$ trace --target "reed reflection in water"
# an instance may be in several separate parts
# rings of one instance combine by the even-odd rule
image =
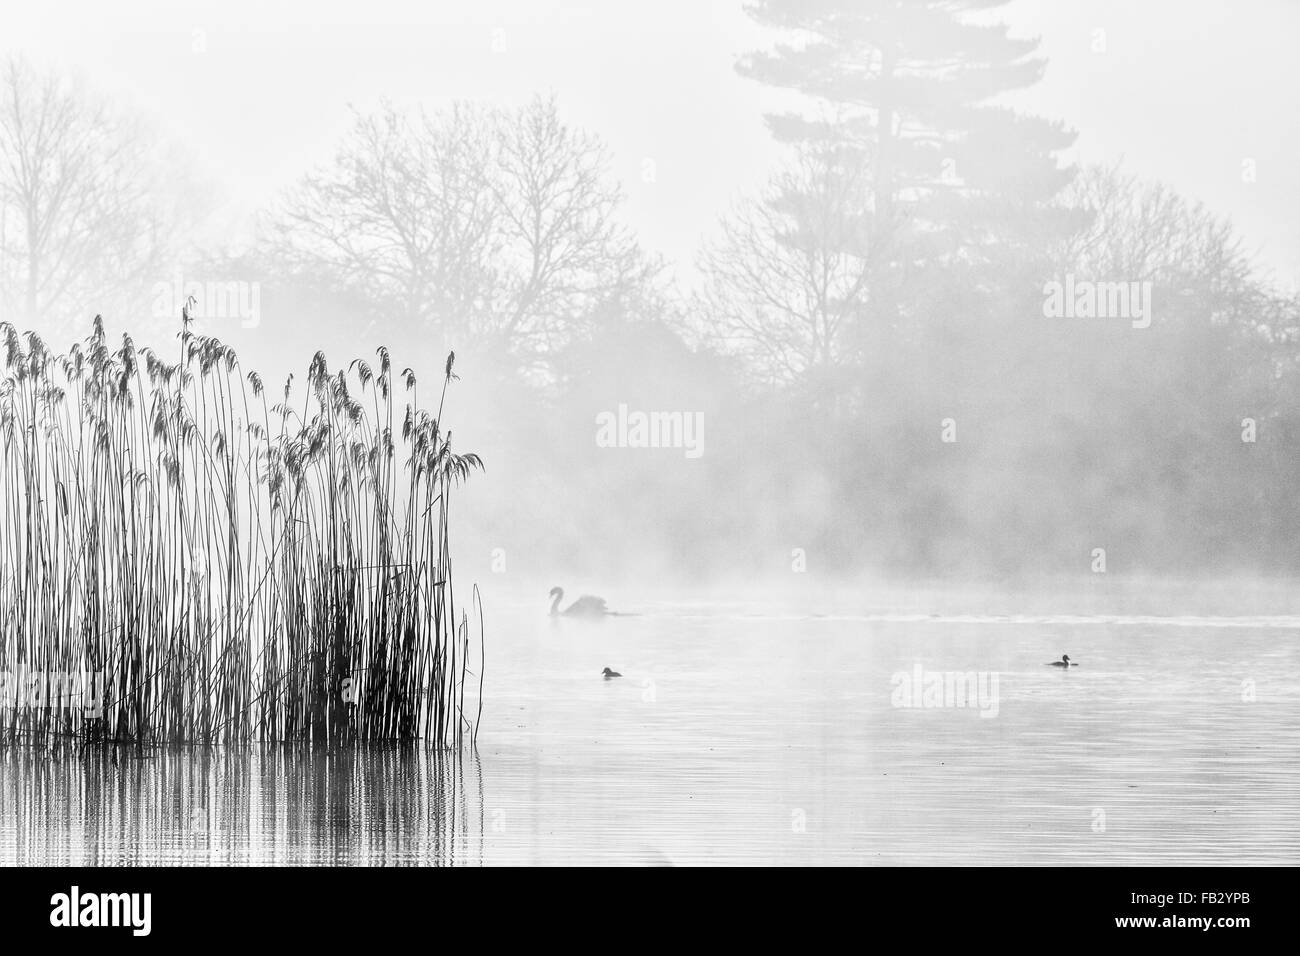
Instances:
[[[482,861],[484,820],[480,773],[475,757],[413,747],[332,749],[296,746],[225,749],[179,748],[139,754],[131,750],[59,755],[22,746],[0,750],[0,865],[396,865],[473,865]]]

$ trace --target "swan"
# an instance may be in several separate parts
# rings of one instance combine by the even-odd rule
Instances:
[[[564,594],[563,589],[557,586],[551,589],[549,596],[553,599],[550,610],[550,616],[591,617],[602,617],[614,613],[607,609],[605,598],[587,595],[582,596],[562,612],[558,609]]]

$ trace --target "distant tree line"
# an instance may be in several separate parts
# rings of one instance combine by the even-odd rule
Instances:
[[[647,558],[682,574],[788,572],[792,548],[806,551],[810,570],[848,576],[862,569],[1001,577],[1049,570],[1088,573],[1093,548],[1107,548],[1110,572],[1299,571],[1297,352],[1300,301],[1260,275],[1228,222],[1162,184],[1140,182],[1116,166],[1073,169],[1058,158],[1075,137],[1060,124],[1000,106],[1006,94],[1034,85],[1046,69],[1036,41],[1018,38],[986,15],[999,0],[755,0],[750,15],[786,39],[737,62],[743,77],[798,95],[805,108],[766,117],[789,159],[758,194],[735,203],[697,255],[694,281],[676,281],[622,220],[623,197],[600,139],[565,123],[554,98],[539,97],[515,111],[463,103],[439,112],[359,112],[331,161],[309,172],[262,217],[255,242],[241,251],[189,250],[188,270],[260,280],[285,329],[309,343],[415,343],[426,358],[458,351],[463,400],[478,416],[469,445],[485,457],[481,511],[465,518],[484,554],[498,545],[518,556],[517,569],[592,571]],[[14,62],[0,89],[0,304],[43,328],[93,313],[184,248],[184,217],[158,200],[156,152],[87,96]],[[618,406],[703,413],[707,427],[702,457],[597,448],[594,419]],[[1065,280],[1150,288],[1150,327],[1106,317],[1063,319],[1044,314],[1048,288]]]

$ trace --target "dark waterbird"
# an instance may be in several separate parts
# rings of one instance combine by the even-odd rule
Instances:
[[[612,678],[617,678],[622,677],[621,673],[612,670],[608,667],[605,667],[602,673],[605,679],[608,680]]]
[[[1079,666],[1077,663],[1071,662],[1068,655],[1063,655],[1062,660],[1050,662],[1048,666],[1067,668],[1073,666]]]

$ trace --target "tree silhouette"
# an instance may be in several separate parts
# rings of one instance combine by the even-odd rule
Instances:
[[[543,375],[554,354],[583,336],[601,304],[648,280],[657,271],[617,217],[623,194],[608,177],[608,159],[600,141],[561,122],[553,100],[540,97],[513,113],[459,104],[444,112],[406,116],[387,104],[374,115],[359,115],[331,165],[304,178],[272,218],[268,254],[280,269],[338,286],[369,302],[378,321],[410,324],[439,338],[441,345],[494,355],[526,374]]]
[[[8,313],[53,335],[75,318],[80,326],[92,315],[143,302],[151,283],[168,278],[163,263],[180,230],[176,208],[166,202],[156,150],[135,122],[115,115],[100,99],[54,73],[41,73],[23,60],[10,59],[0,75],[0,302]]]
[[[795,172],[778,177],[765,195],[724,224],[724,237],[704,259],[712,303],[727,302],[718,320],[752,354],[786,354],[795,340],[801,353],[820,340],[820,362],[835,367],[854,364],[924,315],[937,270],[948,283],[960,272],[972,299],[1021,278],[1006,264],[1068,232],[1077,223],[1049,202],[1070,181],[1073,171],[1058,167],[1054,154],[1074,140],[1059,124],[1015,112],[997,103],[998,96],[1036,83],[1044,71],[1035,40],[1011,38],[1005,26],[972,17],[1002,5],[1000,0],[853,0],[758,0],[747,8],[759,24],[785,32],[789,40],[740,59],[738,72],[759,82],[803,94],[805,109],[767,115],[773,136],[796,149]],[[807,370],[819,365],[800,353],[794,363]],[[787,377],[790,369],[768,368],[771,378]],[[816,303],[814,308],[788,306],[795,301]]]

